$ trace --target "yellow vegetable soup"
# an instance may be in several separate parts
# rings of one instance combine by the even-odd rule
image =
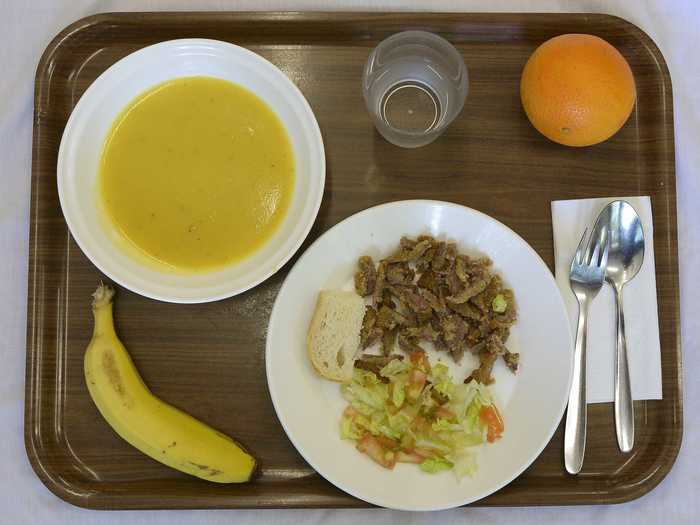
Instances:
[[[178,271],[200,271],[214,269],[243,259],[257,250],[271,237],[282,221],[289,207],[294,188],[295,162],[290,140],[282,123],[269,106],[249,90],[225,80],[206,77],[186,77],[160,84],[139,96],[117,117],[106,139],[100,163],[99,192],[105,214],[127,242],[152,261]]]

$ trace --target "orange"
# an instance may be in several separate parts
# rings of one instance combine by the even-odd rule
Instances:
[[[626,122],[635,104],[636,94],[634,79],[629,64],[617,49],[599,37],[585,34],[565,34],[553,38],[540,45],[529,58],[522,73],[520,89],[521,99],[525,112],[535,128],[552,141],[569,146],[588,146],[604,141],[616,133]]]

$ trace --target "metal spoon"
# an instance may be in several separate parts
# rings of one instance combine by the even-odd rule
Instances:
[[[614,398],[615,425],[619,448],[623,452],[630,452],[634,444],[634,418],[626,343],[622,293],[623,286],[637,274],[642,265],[644,256],[644,235],[640,219],[637,213],[629,203],[619,200],[607,205],[598,217],[593,233],[596,238],[602,238],[607,230],[609,249],[605,280],[614,288],[616,300],[616,319],[617,317]]]

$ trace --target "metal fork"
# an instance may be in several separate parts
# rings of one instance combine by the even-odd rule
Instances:
[[[583,234],[571,264],[570,273],[570,286],[579,303],[579,313],[575,347],[573,380],[570,392],[566,420],[564,446],[564,455],[566,470],[573,475],[579,473],[582,467],[585,448],[587,415],[586,404],[586,353],[587,321],[589,306],[603,285],[608,256],[609,243],[606,231],[600,237],[587,240],[588,228]]]

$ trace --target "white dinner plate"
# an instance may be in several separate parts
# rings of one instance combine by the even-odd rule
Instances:
[[[135,292],[151,298],[172,302],[193,303],[217,300],[240,293],[258,284],[276,272],[297,250],[313,225],[322,199],[325,180],[325,156],[321,134],[312,110],[301,92],[277,67],[252,51],[226,42],[203,39],[184,39],[164,42],[141,49],[118,61],[98,77],[80,98],[66,125],[60,145],[57,167],[57,180],[60,203],[71,233],[84,253],[108,277]],[[111,221],[104,220],[98,201],[97,185],[100,159],[105,139],[115,119],[132,100],[150,88],[167,81],[187,76],[205,76],[227,80],[249,89],[270,106],[286,128],[295,155],[295,187],[287,214],[271,238],[251,256],[217,270],[193,273],[178,273],[156,268],[126,252],[123,240]]]
[[[446,202],[420,200],[395,202],[374,207],[351,216],[324,233],[300,258],[288,275],[278,295],[271,314],[266,345],[266,367],[269,390],[278,417],[290,440],[309,464],[326,479],[349,494],[375,505],[404,510],[439,510],[471,503],[492,493],[512,481],[534,461],[550,440],[561,419],[566,405],[572,374],[573,344],[564,303],[549,269],[533,249],[517,234],[501,223],[475,210]],[[394,470],[386,470],[355,450],[354,443],[340,439],[339,420],[346,404],[341,396],[339,384],[322,379],[314,371],[306,356],[305,339],[319,289],[351,289],[357,258],[365,253],[377,259],[388,255],[395,250],[402,235],[414,236],[428,234],[457,242],[461,252],[487,255],[493,260],[494,269],[514,292],[519,315],[507,344],[511,351],[520,353],[520,368],[515,376],[499,360],[494,367],[495,383],[492,390],[505,422],[504,436],[495,443],[480,448],[478,473],[458,482],[451,471],[428,475],[412,464],[397,464]],[[431,362],[439,357],[452,368],[455,378],[464,377],[474,365],[475,356],[467,355],[461,366],[454,365],[444,354],[430,353]]]

